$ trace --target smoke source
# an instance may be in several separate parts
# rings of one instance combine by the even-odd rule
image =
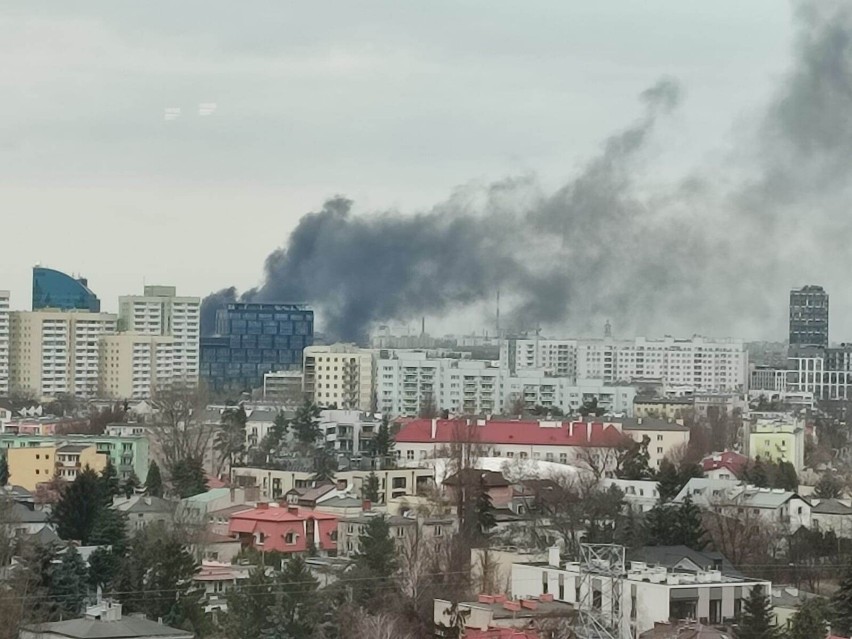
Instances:
[[[663,79],[640,95],[643,110],[636,122],[605,140],[599,155],[591,159],[575,177],[554,193],[543,193],[533,179],[508,179],[483,188],[464,189],[429,211],[411,215],[389,212],[355,216],[349,199],[336,197],[302,218],[283,246],[267,257],[262,285],[239,296],[233,287],[207,296],[202,307],[202,331],[212,333],[216,310],[230,301],[303,301],[316,307],[326,332],[334,339],[363,342],[375,323],[441,314],[491,301],[498,290],[509,309],[502,314],[515,327],[558,326],[584,332],[611,317],[622,331],[659,329],[750,332],[766,326],[786,288],[805,279],[832,283],[832,251],[847,252],[852,232],[852,219],[846,214],[852,156],[852,5],[831,0],[813,0],[796,4],[800,33],[792,66],[753,132],[742,138],[733,162],[723,168],[706,167],[667,189],[649,193],[640,183],[643,155],[655,125],[679,103],[680,90],[676,80]]]

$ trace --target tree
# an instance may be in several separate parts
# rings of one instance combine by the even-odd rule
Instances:
[[[312,480],[318,483],[324,483],[333,482],[338,469],[338,462],[333,452],[325,448],[317,448],[313,457],[313,471]]]
[[[51,514],[51,519],[57,526],[57,533],[63,540],[77,540],[83,545],[88,545],[91,534],[104,506],[104,501],[100,477],[88,466],[81,471],[73,482],[62,490],[61,495]]]
[[[496,527],[497,523],[491,498],[484,484],[480,489],[475,505],[475,520],[477,524],[479,536],[482,538],[486,537],[491,530]]]
[[[310,637],[319,621],[320,613],[316,595],[319,584],[301,556],[294,556],[283,565],[281,573],[276,577],[274,589],[276,593],[275,602],[270,615],[271,627],[285,630],[286,636],[299,637]]]
[[[668,502],[675,498],[682,488],[680,476],[676,467],[668,458],[664,458],[661,463],[657,477],[657,486],[660,500],[664,503]]]
[[[171,483],[173,492],[181,498],[187,498],[207,491],[207,480],[200,460],[196,458],[187,458],[176,463],[172,472]]]
[[[129,499],[136,491],[141,486],[141,482],[135,472],[131,471],[130,475],[121,483],[121,492]]]
[[[372,449],[374,457],[380,460],[382,469],[388,463],[392,456],[394,445],[394,440],[391,434],[387,416],[383,416],[382,421],[372,443]]]
[[[9,474],[8,460],[5,454],[0,454],[0,486],[6,486],[9,482],[10,475]]]
[[[67,547],[58,564],[54,564],[50,572],[50,597],[55,601],[61,616],[68,617],[75,617],[81,613],[86,600],[88,577],[86,564],[73,544]]]
[[[159,458],[167,476],[173,475],[175,466],[188,459],[202,460],[208,451],[215,428],[201,422],[208,401],[204,393],[198,387],[174,385],[166,389],[159,389],[153,396],[151,402],[155,413],[149,426],[152,434],[153,443],[160,451]]]
[[[238,408],[227,408],[221,415],[221,425],[214,439],[214,448],[219,456],[219,462],[217,475],[221,474],[226,463],[229,469],[244,457],[246,450],[246,425],[249,418],[241,404]]]
[[[100,475],[100,486],[101,494],[106,505],[112,504],[113,498],[121,495],[121,487],[116,470],[109,457],[105,466]]]
[[[814,597],[801,603],[797,612],[793,615],[787,639],[821,639],[828,634],[828,621],[830,613],[828,602],[823,599]]]
[[[257,639],[268,626],[267,620],[274,604],[273,585],[272,579],[267,575],[264,567],[258,566],[249,571],[248,579],[227,590],[226,597],[228,611],[222,623],[222,628],[227,639]]]
[[[832,598],[832,625],[833,629],[837,634],[849,636],[852,635],[852,567],[848,567],[840,583],[839,587]]]
[[[619,462],[620,471],[618,477],[622,479],[635,480],[647,480],[653,478],[653,472],[649,466],[650,458],[648,448],[650,443],[650,439],[646,434],[640,443],[626,438]]]
[[[123,555],[105,547],[99,547],[88,557],[89,568],[88,575],[90,587],[95,590],[99,587],[105,590],[112,589],[113,584],[119,570]]]
[[[378,477],[372,470],[362,485],[362,497],[374,503],[378,503],[380,500],[379,490],[380,492],[380,485]]]
[[[772,487],[783,489],[789,491],[797,491],[799,484],[798,476],[792,463],[787,461],[778,462],[775,475],[775,480]]]
[[[706,545],[706,532],[702,524],[701,511],[693,502],[691,496],[687,495],[681,504],[664,503],[660,500],[645,516],[645,523],[648,534],[648,545],[657,546],[684,545],[695,550],[702,550]]]
[[[755,585],[744,603],[743,611],[734,633],[735,639],[778,639],[780,635],[778,629],[773,623],[773,614],[771,602],[761,585]]]
[[[295,437],[302,447],[308,449],[316,445],[318,439],[320,438],[321,432],[319,425],[319,418],[321,413],[321,409],[309,399],[306,398],[304,403],[298,408],[291,424]]]
[[[159,466],[156,461],[152,460],[149,465],[145,486],[147,495],[158,497],[163,497],[163,484]]]
[[[390,529],[387,518],[383,515],[373,515],[359,537],[359,550],[355,556],[355,563],[371,572],[376,577],[389,577],[393,575],[397,568],[395,543],[390,534]]]
[[[826,471],[820,478],[815,487],[814,495],[821,499],[835,499],[841,496],[843,489],[843,484],[836,474],[830,471]]]
[[[125,514],[112,508],[105,507],[99,513],[91,532],[89,541],[91,545],[104,546],[108,546],[118,553],[122,553],[126,547],[127,541],[127,518]]]
[[[677,534],[675,541],[675,545],[684,545],[694,550],[698,551],[703,550],[706,545],[706,532],[702,524],[702,517],[701,510],[694,503],[690,495],[687,494],[676,513],[675,529]]]
[[[743,471],[743,479],[748,483],[760,487],[769,487],[770,483],[769,473],[768,472],[766,466],[759,456],[754,461],[749,463]]]

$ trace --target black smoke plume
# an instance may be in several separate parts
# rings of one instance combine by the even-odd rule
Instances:
[[[739,136],[736,152],[724,167],[704,167],[670,188],[649,190],[642,181],[648,141],[661,117],[677,106],[681,92],[676,81],[664,78],[641,95],[644,111],[635,123],[606,140],[601,151],[556,193],[545,194],[532,179],[508,179],[483,188],[460,189],[453,197],[429,211],[407,216],[394,211],[354,216],[349,199],[337,197],[302,218],[283,246],[267,258],[262,285],[239,296],[245,301],[299,301],[313,304],[328,335],[335,339],[363,342],[375,323],[441,314],[491,301],[498,289],[509,307],[504,316],[517,327],[545,325],[581,332],[612,318],[622,331],[759,331],[783,304],[784,289],[808,280],[844,282],[826,264],[826,251],[848,251],[852,218],[846,213],[852,164],[852,5],[831,0],[813,0],[796,4],[800,31],[793,65],[754,131]],[[210,333],[216,309],[238,297],[232,287],[207,297],[201,310],[204,330]],[[816,269],[800,257],[807,251],[820,251]]]

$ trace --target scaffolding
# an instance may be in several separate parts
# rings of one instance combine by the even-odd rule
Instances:
[[[580,544],[579,579],[580,600],[575,630],[576,639],[623,639],[621,619],[623,613],[622,596],[625,573],[625,546],[611,544]]]

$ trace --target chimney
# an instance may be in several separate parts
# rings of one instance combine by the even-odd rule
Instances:
[[[269,506],[270,505],[266,502],[259,502],[257,505],[257,509],[260,510],[267,510]]]
[[[555,567],[560,567],[560,550],[558,546],[553,546],[548,549],[548,565]]]
[[[431,423],[431,438],[433,441],[436,437],[437,429],[437,418],[432,418]]]
[[[230,497],[230,502],[234,504],[235,498],[235,487],[231,486],[229,491]]]
[[[370,512],[372,507],[372,504],[370,500],[366,499],[362,501],[362,510],[365,512]]]
[[[297,506],[292,506],[292,505],[287,507],[288,513],[297,516],[299,515],[299,507]]]

